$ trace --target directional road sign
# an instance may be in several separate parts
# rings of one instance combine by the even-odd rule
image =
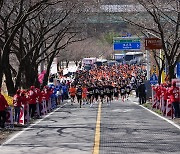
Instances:
[[[134,37],[118,37],[114,38],[113,42],[114,50],[140,50],[141,47],[140,38]]]

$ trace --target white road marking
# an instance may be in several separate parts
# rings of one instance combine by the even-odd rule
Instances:
[[[153,114],[166,121],[177,128],[180,129],[180,126],[172,121],[162,116],[147,108],[141,105],[139,106],[145,109]],[[135,102],[134,102],[131,100],[134,104],[139,105],[139,103]]]
[[[19,132],[6,141],[2,144],[1,144],[0,148],[5,145],[10,143],[11,142],[16,138],[26,131],[33,127],[34,126],[40,123],[40,122],[48,117],[54,113],[67,104],[66,102],[65,104],[59,107],[52,112],[47,115],[41,119],[37,121],[33,124],[32,124],[28,127]]]

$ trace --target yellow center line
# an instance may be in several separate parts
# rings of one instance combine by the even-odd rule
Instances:
[[[96,128],[95,137],[94,144],[93,153],[91,154],[99,154],[99,150],[100,140],[100,128],[101,114],[101,105],[102,103],[101,102],[99,103],[98,112],[96,124]]]

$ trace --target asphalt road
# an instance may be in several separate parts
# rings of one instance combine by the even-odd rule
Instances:
[[[180,129],[151,113],[133,102],[136,101],[132,96],[127,102],[115,101],[109,106],[105,103],[101,105],[100,126],[100,131],[96,133],[97,129],[96,124],[98,112],[98,106],[97,102],[91,109],[89,105],[85,105],[80,109],[77,103],[72,106],[68,103],[61,108],[58,109],[53,113],[45,118],[38,121],[33,125],[22,132],[15,134],[0,147],[0,154],[72,154],[89,154],[93,153],[94,141],[97,135],[100,135],[99,146],[99,154],[123,154],[140,153],[144,154],[153,153],[151,154],[160,153],[165,153],[180,154]]]

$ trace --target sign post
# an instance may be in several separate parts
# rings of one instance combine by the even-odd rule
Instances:
[[[141,47],[140,38],[136,37],[115,37],[113,41],[113,44],[114,50],[140,50]]]

